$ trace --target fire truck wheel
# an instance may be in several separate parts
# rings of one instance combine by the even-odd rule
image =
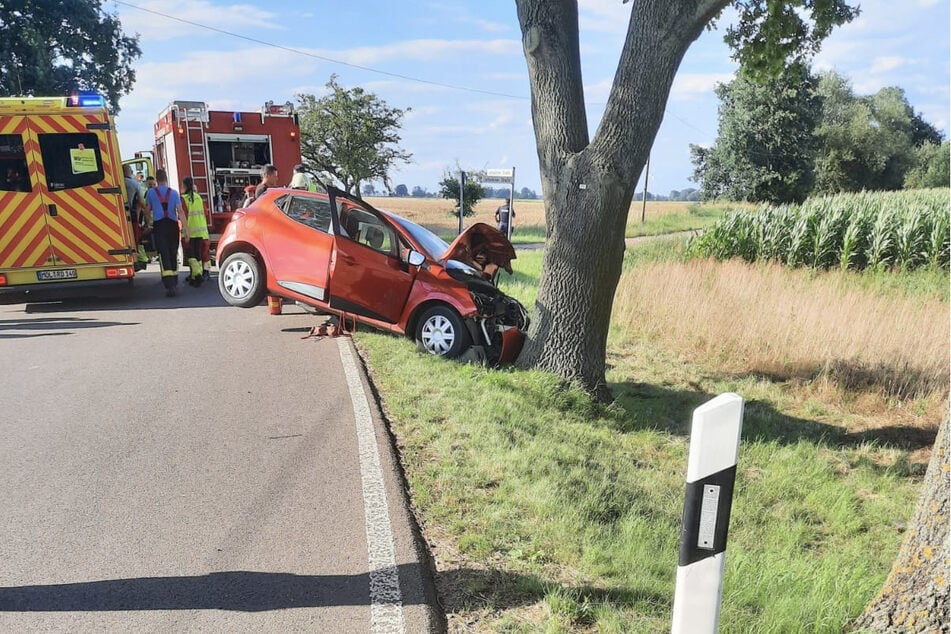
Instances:
[[[231,305],[244,308],[249,308],[259,305],[264,298],[266,290],[263,268],[253,255],[240,252],[233,254],[226,258],[221,267],[218,278],[220,295]]]

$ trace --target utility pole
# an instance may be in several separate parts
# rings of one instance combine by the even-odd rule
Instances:
[[[460,184],[459,211],[458,232],[460,235],[463,231],[464,196],[464,192],[466,184],[466,172],[460,170],[460,179],[459,177]]]
[[[642,199],[642,210],[641,223],[644,224],[646,217],[646,206],[648,190],[648,183],[649,169],[650,155],[649,155],[646,162],[644,175],[645,177],[644,191]]]

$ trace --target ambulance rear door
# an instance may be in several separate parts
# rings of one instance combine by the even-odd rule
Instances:
[[[43,196],[54,266],[67,267],[64,279],[73,278],[70,267],[91,264],[127,265],[132,263],[134,239],[122,198],[121,179],[121,164],[116,138],[109,116],[104,110],[84,111],[79,110],[66,114],[45,114],[32,117],[28,120],[42,160],[38,171],[40,189]]]
[[[7,271],[13,269],[32,268],[54,265],[53,255],[45,218],[47,210],[39,188],[37,168],[40,161],[36,137],[30,130],[26,116],[4,116],[0,117],[0,270]]]

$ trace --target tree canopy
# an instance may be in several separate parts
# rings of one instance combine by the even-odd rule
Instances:
[[[355,193],[359,191],[361,182],[369,180],[381,180],[389,190],[389,172],[397,163],[410,161],[412,155],[398,148],[401,119],[407,110],[388,107],[383,100],[359,87],[347,89],[339,85],[334,74],[326,85],[330,92],[319,98],[311,94],[297,94],[301,139],[301,153],[306,167],[316,175],[321,184],[326,185],[325,180],[336,180],[348,192]]]
[[[738,201],[766,201],[776,203],[802,202],[812,190],[814,180],[815,140],[814,131],[820,116],[820,102],[816,93],[817,79],[805,65],[797,63],[783,69],[779,76],[758,81],[741,72],[732,82],[718,85],[716,92],[721,101],[718,137],[713,148],[691,147],[691,153],[696,167],[694,179],[702,183],[703,197],[708,198],[725,198]]]
[[[873,95],[855,96],[847,80],[831,71],[815,77],[800,65],[792,65],[775,79],[751,79],[742,67],[734,81],[718,86],[717,93],[721,101],[718,137],[713,147],[690,146],[695,169],[693,179],[700,183],[704,198],[725,198],[739,201],[800,202],[810,194],[900,189],[904,186],[947,186],[948,180],[941,181],[941,155],[933,150],[942,142],[941,134],[912,109],[900,87],[885,87]]]
[[[65,95],[74,90],[95,90],[105,97],[113,112],[118,112],[119,98],[130,92],[136,79],[132,64],[141,54],[137,36],[128,36],[123,33],[119,19],[103,10],[101,0],[63,0],[56,2],[37,2],[26,0],[11,0],[0,3],[0,93],[7,96],[50,96]]]
[[[463,203],[463,216],[468,217],[473,216],[475,212],[474,208],[478,201],[485,197],[485,192],[476,174],[469,174],[465,185]],[[458,178],[454,177],[447,173],[439,183],[440,187],[438,194],[440,197],[453,200],[458,204],[460,193],[460,183]]]

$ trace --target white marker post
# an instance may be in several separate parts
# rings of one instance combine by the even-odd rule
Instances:
[[[725,554],[743,415],[744,400],[736,394],[726,392],[694,410],[691,432],[679,558],[673,607],[672,634],[715,634],[718,629]]]

